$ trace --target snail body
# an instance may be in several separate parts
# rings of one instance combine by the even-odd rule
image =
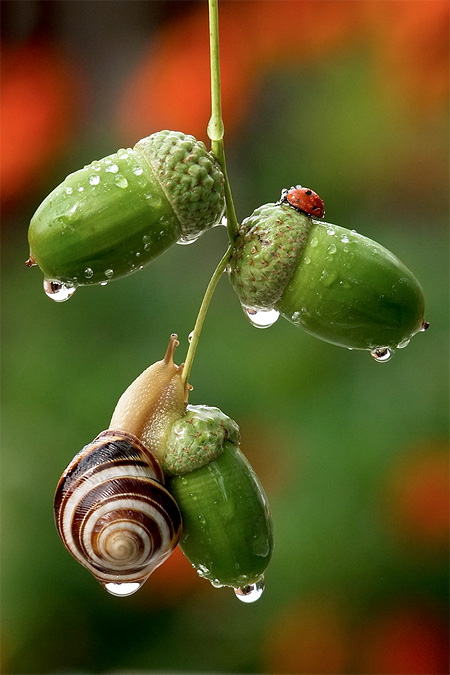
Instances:
[[[176,242],[187,243],[195,240],[201,233],[220,222],[224,211],[224,180],[220,168],[203,143],[185,133],[163,130],[141,140],[132,148],[122,149],[71,174],[49,194],[32,217],[29,230],[30,257],[27,265],[39,264],[47,283],[62,284],[71,287],[101,283],[127,275],[141,268]]]
[[[230,280],[244,307],[259,310],[275,309],[291,322],[317,337],[331,343],[352,349],[367,349],[374,353],[379,350],[404,346],[413,335],[428,326],[424,320],[424,297],[419,282],[402,262],[381,245],[351,230],[314,219],[288,202],[286,196],[282,194],[282,202],[267,204],[255,210],[253,214],[242,222],[229,268]]]
[[[118,595],[127,595],[138,589],[156,568],[166,560],[178,544],[181,533],[181,516],[175,500],[164,486],[164,475],[156,459],[135,436],[115,430],[108,430],[101,433],[78,453],[65,470],[57,486],[54,502],[55,520],[58,532],[67,550],[111,593]]]

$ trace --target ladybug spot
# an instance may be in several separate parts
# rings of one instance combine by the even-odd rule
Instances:
[[[306,190],[305,193],[307,196],[311,196],[312,195],[312,191],[310,190]]]

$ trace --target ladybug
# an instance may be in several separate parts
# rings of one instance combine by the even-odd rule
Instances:
[[[297,210],[316,217],[321,218],[323,217],[325,212],[324,207],[324,203],[317,193],[310,189],[299,185],[291,187],[290,189],[283,189],[281,195],[280,204],[285,202]]]

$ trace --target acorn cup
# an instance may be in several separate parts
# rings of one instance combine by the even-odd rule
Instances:
[[[71,174],[48,195],[32,217],[29,229],[30,255],[27,266],[39,265],[44,275],[48,294],[58,300],[65,300],[77,286],[104,283],[129,274],[141,268],[174,243],[186,244],[194,241],[205,231],[221,222],[225,207],[223,174],[217,162],[202,142],[180,132],[163,130],[141,140],[131,149],[122,149]]]
[[[377,360],[387,360],[394,349],[406,346],[413,335],[429,326],[424,320],[424,296],[418,281],[406,266],[391,253],[376,242],[351,230],[315,219],[304,209],[291,203],[289,192],[299,192],[296,188],[283,192],[280,202],[266,204],[256,209],[253,214],[242,222],[229,266],[229,278],[244,308],[250,316],[274,311],[309,333],[325,341],[351,349],[368,349]]]

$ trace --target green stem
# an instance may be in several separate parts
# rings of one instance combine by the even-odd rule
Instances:
[[[223,140],[224,134],[224,126],[222,117],[221,102],[220,63],[218,17],[218,0],[208,0],[209,14],[211,89],[211,117],[208,125],[207,132],[211,142],[211,151],[222,169],[225,181],[225,193],[227,220],[227,227],[230,245],[215,270],[209,282],[199,310],[187,353],[182,375],[183,384],[187,384],[204,322],[211,300],[219,280],[227,265],[232,253],[234,241],[239,229],[229,181],[227,172]]]
[[[222,117],[221,98],[220,67],[219,37],[218,20],[218,0],[208,0],[209,14],[210,50],[211,92],[211,117],[208,125],[207,132],[211,142],[211,151],[221,168],[225,179],[225,192],[227,219],[227,226],[230,242],[232,243],[236,237],[239,229],[227,171],[225,156],[223,139],[224,135],[224,125]]]
[[[232,246],[230,245],[215,270],[210,280],[206,290],[199,310],[194,328],[191,334],[191,339],[183,368],[182,377],[183,384],[187,384],[204,321],[213,295],[216,287],[221,276],[225,270],[232,253]]]

